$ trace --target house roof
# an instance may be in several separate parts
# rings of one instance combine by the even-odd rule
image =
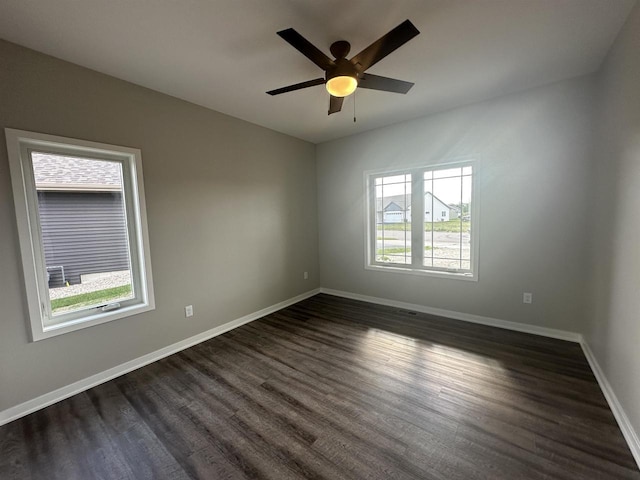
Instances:
[[[383,206],[382,201],[384,199],[378,198],[376,198],[377,205],[376,206],[376,210],[378,211],[382,210],[387,211],[391,204],[395,204],[400,210],[406,210],[405,203],[405,195],[395,195],[393,196],[385,196],[384,200],[385,202]]]
[[[391,201],[384,207],[384,211],[402,211],[405,209],[404,208],[393,201]]]
[[[32,157],[36,189],[42,191],[118,191],[122,190],[121,168],[120,163],[33,152]]]
[[[410,206],[406,207],[405,201],[406,195],[396,195],[392,196],[387,196],[383,198],[386,202],[383,209],[385,211],[389,211],[410,209]],[[457,212],[461,210],[457,207],[448,205],[448,204],[437,197],[430,192],[425,192],[425,196],[430,195],[436,200],[447,207],[447,208],[456,210]],[[381,199],[378,197],[376,206],[378,211],[381,210]]]

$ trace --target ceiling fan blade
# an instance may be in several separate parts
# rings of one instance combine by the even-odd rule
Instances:
[[[335,63],[331,59],[292,28],[291,28],[277,32],[277,34],[309,59],[320,68],[326,71],[330,68],[335,67]]]
[[[345,97],[340,97],[330,96],[330,104],[329,108],[328,115],[330,115],[334,113],[340,112],[343,104],[344,98]]]
[[[402,23],[359,53],[350,60],[361,72],[363,72],[420,33],[414,25],[408,19]]]
[[[406,94],[412,87],[414,83],[404,81],[386,77],[365,73],[359,78],[358,87],[361,88]]]
[[[326,83],[324,78],[319,78],[291,85],[266,92],[266,93],[272,96],[293,91],[310,87]]]

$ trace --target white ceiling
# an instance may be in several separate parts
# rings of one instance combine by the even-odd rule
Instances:
[[[1,0],[0,5],[0,37],[83,66],[312,142],[318,143],[511,92],[595,71],[600,65],[636,0],[190,0]],[[353,98],[346,98],[342,113],[327,116],[328,96],[322,85],[272,98],[264,91],[322,76],[322,71],[275,34],[279,30],[292,27],[329,55],[329,44],[343,38],[352,44],[351,57],[408,17],[422,33],[373,67],[368,72],[415,82],[414,88],[406,95],[366,90],[356,91],[357,123],[353,124]]]

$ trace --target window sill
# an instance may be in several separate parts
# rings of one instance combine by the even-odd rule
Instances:
[[[105,312],[98,313],[62,323],[46,326],[37,331],[33,330],[33,341],[37,341],[90,327],[119,319],[125,318],[156,309],[154,304],[144,303],[121,308],[115,311]]]
[[[388,265],[367,264],[364,269],[368,270],[391,273],[397,273],[438,278],[454,280],[470,281],[477,282],[478,278],[477,273],[463,273],[440,271],[421,269],[416,269],[409,267],[404,267],[397,265]]]

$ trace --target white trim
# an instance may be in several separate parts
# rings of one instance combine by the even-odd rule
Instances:
[[[383,305],[421,312],[473,323],[496,327],[579,343],[599,385],[636,462],[640,469],[640,438],[628,418],[613,389],[606,378],[586,340],[578,333],[525,324],[460,312],[453,311],[387,299],[321,287],[319,292],[331,295]]]
[[[65,399],[120,376],[195,345],[294,304],[320,293],[320,289],[318,288],[296,296],[242,317],[155,351],[60,388],[0,412],[0,426]]]
[[[29,318],[31,341],[37,341],[155,309],[142,168],[141,151],[137,149],[26,131],[5,128],[5,132],[14,199]],[[93,307],[62,313],[54,318],[52,313],[45,273],[46,265],[39,216],[36,185],[29,151],[32,147],[65,155],[81,155],[121,164],[123,181],[123,198],[129,198],[125,203],[127,219],[127,232],[134,298],[121,301],[123,308],[106,312]]]
[[[502,328],[580,343],[586,358],[631,451],[640,469],[640,440],[598,363],[586,340],[578,333],[540,327],[486,317],[364,295],[326,288],[322,287],[312,290],[265,308],[140,357],[55,390],[0,412],[0,426],[5,424],[125,374],[214,337],[321,293],[378,304],[397,307],[469,322]]]
[[[580,343],[582,339],[582,335],[578,333],[504,320],[472,314],[442,309],[399,301],[331,289],[322,287],[319,292],[331,295],[383,305],[445,317],[463,321],[543,336],[553,338]]]
[[[366,231],[364,241],[365,269],[373,271],[389,271],[398,273],[477,282],[479,277],[479,237],[480,203],[479,174],[481,163],[480,158],[476,156],[472,157],[449,158],[446,162],[425,164],[400,168],[367,170],[363,172],[365,197],[364,222]],[[423,214],[424,186],[422,180],[422,174],[426,171],[435,171],[458,167],[462,169],[466,167],[472,167],[472,190],[471,213],[472,223],[470,232],[472,240],[471,245],[471,272],[461,272],[422,266],[422,262],[413,255],[411,264],[394,264],[375,261],[377,244],[376,213],[375,179],[384,176],[405,175],[412,174],[412,192],[418,195],[422,206],[419,216],[416,209],[412,209],[412,224],[418,217],[423,222]],[[415,229],[412,228],[411,245],[424,244],[423,239],[417,240]],[[449,207],[431,192],[431,196],[447,207]],[[420,184],[420,189],[416,188],[416,181]],[[422,246],[419,251],[422,252]]]
[[[422,269],[412,268],[411,266],[403,267],[402,264],[389,264],[375,263],[377,264],[365,265],[365,269],[374,271],[392,273],[399,273],[412,275],[433,277],[452,280],[459,280],[477,282],[479,278],[469,273],[462,273],[443,270],[427,269],[428,268]]]
[[[636,462],[640,469],[640,440],[638,434],[634,429],[616,395],[598,363],[596,358],[585,339],[583,339],[580,343],[586,358],[617,422],[627,443]]]

